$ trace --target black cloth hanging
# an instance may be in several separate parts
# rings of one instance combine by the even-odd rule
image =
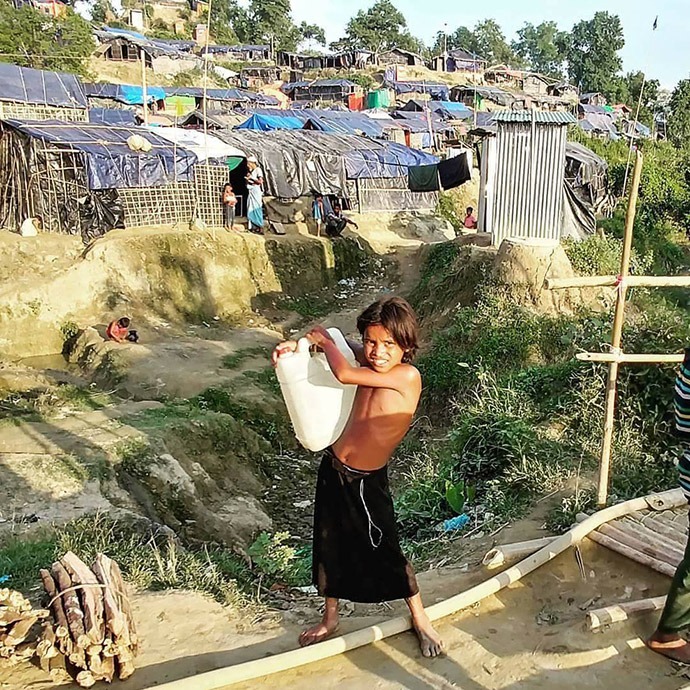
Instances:
[[[451,189],[460,186],[471,179],[471,172],[468,163],[468,156],[464,152],[463,154],[441,161],[438,165],[438,169],[441,187],[445,190]]]

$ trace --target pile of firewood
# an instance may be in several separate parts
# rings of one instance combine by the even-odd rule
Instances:
[[[7,589],[0,589],[0,661],[5,664],[15,664],[33,657],[37,647],[37,643],[31,630],[38,621],[45,618],[49,615],[48,611],[33,609],[31,604],[20,592]]]
[[[119,566],[105,555],[99,554],[91,569],[72,552],[68,552],[48,570],[41,570],[41,577],[54,621],[44,625],[43,638],[38,645],[37,652],[43,669],[55,675],[66,670],[83,687],[92,687],[98,680],[112,681],[116,674],[122,681],[134,672],[134,659],[139,645],[130,606]]]

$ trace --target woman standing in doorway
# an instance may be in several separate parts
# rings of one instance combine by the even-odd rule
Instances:
[[[263,172],[258,163],[256,157],[251,156],[247,159],[248,173],[246,177],[248,191],[247,210],[247,216],[250,231],[259,234],[263,234],[263,227],[264,223],[263,212]]]

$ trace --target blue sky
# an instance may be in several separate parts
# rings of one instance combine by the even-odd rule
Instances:
[[[512,0],[489,0],[461,5],[457,0],[392,0],[406,17],[412,33],[429,42],[446,22],[450,32],[461,25],[472,27],[482,19],[493,18],[500,24],[509,40],[513,39],[516,31],[527,21],[536,24],[545,20],[555,20],[561,29],[570,29],[578,20],[591,18],[600,9],[620,16],[624,29],[626,44],[622,52],[625,71],[642,70],[651,78],[657,78],[665,88],[672,88],[679,79],[690,77],[690,50],[687,45],[690,34],[690,2],[686,0],[656,0],[652,3],[641,0],[579,0],[573,3],[566,0],[533,0],[523,3]],[[360,9],[365,9],[373,4],[373,0],[292,0],[293,18],[298,21],[316,22],[324,27],[330,42],[341,36],[348,19]],[[657,13],[659,17],[658,29],[652,33],[652,24]]]

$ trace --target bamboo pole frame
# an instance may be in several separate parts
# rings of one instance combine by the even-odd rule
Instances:
[[[604,427],[600,456],[597,499],[599,507],[605,506],[607,501],[618,372],[620,364],[677,364],[684,360],[684,354],[626,354],[620,348],[627,293],[627,289],[633,287],[690,287],[690,276],[629,276],[629,268],[634,224],[643,160],[642,152],[637,150],[629,200],[626,215],[625,231],[619,276],[585,276],[566,278],[545,278],[544,285],[546,289],[554,290],[595,287],[616,287],[616,299],[610,353],[586,352],[576,354],[576,360],[593,362],[605,362],[609,364],[606,392]]]
[[[621,281],[620,276],[579,276],[570,278],[546,278],[544,284],[546,289],[555,290],[574,288],[599,287],[617,287]],[[628,275],[625,280],[627,287],[690,287],[690,276],[638,276]]]
[[[625,230],[620,272],[621,280],[616,293],[616,301],[611,343],[612,354],[619,354],[624,320],[627,289],[626,283],[628,278],[634,224],[643,160],[641,152],[637,150],[631,190],[626,215]],[[609,363],[608,377],[606,391],[604,430],[600,457],[597,501],[599,506],[605,506],[607,502],[611,452],[614,427],[614,419],[619,362],[614,360]]]

